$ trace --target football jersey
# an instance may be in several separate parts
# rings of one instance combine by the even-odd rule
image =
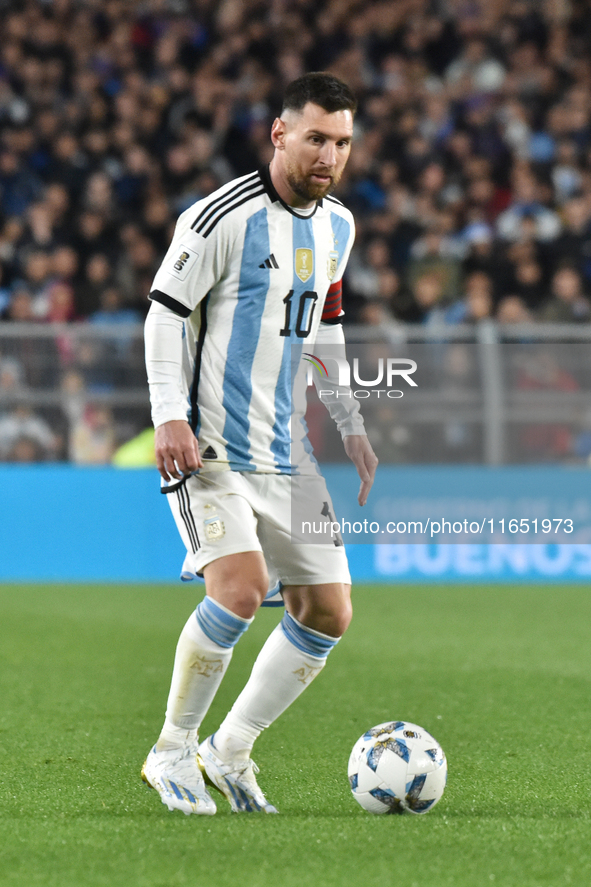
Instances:
[[[150,296],[184,318],[183,389],[186,399],[188,420],[198,438],[201,456],[209,469],[289,473],[306,458],[292,447],[293,386],[303,354],[312,350],[320,321],[336,322],[341,312],[341,281],[354,238],[353,216],[339,201],[330,196],[318,201],[307,217],[284,203],[275,190],[268,167],[230,182],[186,210],[178,220],[172,243],[155,278]],[[304,435],[298,428],[295,435],[301,441]],[[309,457],[310,448],[305,441],[303,445]]]

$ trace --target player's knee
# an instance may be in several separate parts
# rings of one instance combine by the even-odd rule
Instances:
[[[341,605],[338,611],[331,614],[327,621],[327,629],[324,633],[328,634],[334,637],[341,637],[345,632],[349,626],[352,618],[352,606],[350,600],[345,600]]]
[[[319,599],[310,594],[306,594],[298,597],[295,601],[291,601],[291,614],[303,624],[315,630],[336,638],[341,637],[347,629],[351,621],[352,615],[352,604],[349,596],[345,594],[339,595],[337,599],[334,597]]]
[[[259,582],[252,578],[240,581],[238,576],[236,581],[228,585],[224,590],[221,602],[232,611],[243,618],[251,618],[257,611],[265,597],[268,589],[268,583]]]
[[[320,613],[316,611],[310,612],[301,620],[303,624],[330,637],[339,638],[345,633],[351,621],[352,613],[350,606],[343,605],[342,609],[337,611]]]
[[[225,606],[235,614],[243,618],[251,618],[255,613],[265,597],[268,590],[268,574],[262,557],[252,557],[248,555],[235,555],[222,558],[206,566],[204,573],[207,591],[210,596]]]
[[[250,583],[250,584],[241,586],[237,588],[235,593],[237,598],[241,601],[242,606],[251,610],[253,615],[260,606],[265,597],[268,590],[268,584]]]

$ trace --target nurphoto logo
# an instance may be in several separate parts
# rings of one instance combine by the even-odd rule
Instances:
[[[367,399],[373,396],[379,399],[382,395],[394,399],[404,397],[404,391],[394,387],[395,382],[399,383],[403,382],[410,387],[418,387],[417,383],[411,376],[418,370],[416,361],[406,358],[378,358],[369,378],[362,378],[359,358],[355,357],[351,363],[344,357],[323,354],[322,357],[304,351],[304,359],[315,368],[327,386],[318,390],[318,395],[321,400],[335,397],[354,397],[358,399]],[[313,384],[311,368],[308,375],[308,385]],[[365,368],[362,374],[367,375],[369,369]],[[328,387],[332,383],[332,388]]]

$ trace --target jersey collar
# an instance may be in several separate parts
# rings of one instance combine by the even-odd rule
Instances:
[[[313,217],[320,206],[321,208],[323,204],[322,197],[317,201],[313,212],[305,216],[300,214],[293,208],[283,201],[276,190],[272,182],[270,174],[269,164],[259,168],[258,172],[269,197],[272,202],[279,202],[289,212],[297,218],[305,219],[309,219]]]

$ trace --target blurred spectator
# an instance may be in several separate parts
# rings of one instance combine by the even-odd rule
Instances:
[[[23,281],[31,295],[33,315],[40,320],[47,316],[48,306],[49,289],[52,277],[51,273],[52,269],[49,254],[41,250],[36,250],[28,255],[23,267]]]
[[[511,205],[497,218],[497,229],[499,236],[505,240],[512,241],[521,240],[526,234],[525,224],[531,219],[535,229],[535,238],[540,241],[547,242],[554,240],[558,235],[561,227],[558,215],[553,211],[544,206],[540,199],[540,184],[528,169],[518,169],[513,178],[514,195]]]
[[[38,319],[35,315],[33,308],[33,300],[27,287],[23,285],[17,285],[12,292],[8,306],[3,315],[5,319],[20,322],[30,322]]]
[[[21,251],[25,249],[47,250],[52,248],[54,244],[54,219],[49,205],[45,202],[38,201],[30,205],[26,213],[26,224],[25,233],[19,245]]]
[[[30,408],[20,404],[10,412],[0,415],[0,459],[15,461],[14,456],[20,442],[25,440],[34,444],[43,460],[55,458],[59,447],[59,441],[47,423],[40,417],[34,414]]]
[[[149,291],[159,263],[154,245],[150,239],[141,233],[128,244],[126,251],[120,257],[116,272],[116,280],[124,293],[144,293],[143,298],[129,298],[129,303],[135,306],[142,306],[146,312],[148,307],[146,296]]]
[[[16,152],[5,149],[0,151],[0,193],[2,201],[2,210],[5,215],[22,216],[30,205],[41,192],[41,183],[37,176],[33,174]]]
[[[81,317],[87,317],[99,310],[101,298],[104,289],[112,284],[113,274],[110,261],[104,253],[96,253],[90,257],[85,264],[83,276],[77,288],[76,295],[76,313]]]
[[[527,257],[518,262],[515,266],[510,284],[510,290],[520,297],[529,310],[534,311],[539,307],[546,294],[543,272],[541,265],[531,257]]]
[[[47,301],[47,312],[44,319],[52,323],[64,323],[73,319],[75,315],[74,293],[72,287],[66,283],[60,281],[56,281],[49,287]]]
[[[0,262],[0,319],[8,306],[10,301],[10,289],[3,285],[4,270],[2,265]]]
[[[385,303],[379,299],[374,298],[366,301],[360,308],[358,317],[360,322],[369,326],[385,328],[395,323],[396,320],[394,315]]]
[[[116,250],[116,240],[105,219],[100,213],[92,211],[84,211],[79,215],[77,228],[72,234],[72,244],[80,257],[80,261],[83,265],[93,254],[114,254]]]
[[[23,235],[24,227],[22,220],[16,217],[12,217],[7,219],[0,232],[0,259],[3,263],[3,273],[6,272],[7,278],[10,278],[14,268],[13,264],[16,258],[18,242]]]
[[[438,278],[441,290],[441,298],[448,301],[455,299],[460,295],[461,277],[461,263],[457,247],[451,238],[445,234],[441,219],[436,219],[430,224],[426,233],[415,241],[411,249],[411,258],[408,265],[407,274],[407,283],[411,289],[415,288],[418,280],[430,273]]]
[[[583,289],[581,274],[574,266],[564,265],[555,272],[552,278],[550,298],[541,306],[539,316],[542,321],[563,323],[588,322],[591,316],[591,305]]]
[[[466,278],[464,286],[464,298],[450,306],[445,313],[445,319],[447,323],[476,323],[492,316],[493,308],[493,288],[491,278],[485,273],[481,271],[474,271]]]
[[[582,185],[582,172],[579,166],[577,145],[574,140],[564,138],[558,143],[554,158],[554,163],[551,173],[551,178],[557,203],[561,205],[579,192]]]
[[[465,228],[463,234],[467,249],[462,265],[463,273],[467,276],[473,272],[480,271],[489,275],[494,279],[498,271],[498,257],[495,249],[492,228],[484,222],[475,222]]]
[[[70,460],[76,464],[109,464],[116,449],[116,433],[112,414],[109,409],[92,405],[88,405],[70,429],[68,448]]]
[[[534,318],[523,301],[519,296],[513,295],[507,295],[501,299],[497,307],[495,318],[502,324],[518,324],[531,322]]]
[[[449,65],[445,73],[445,78],[451,89],[451,94],[457,97],[461,97],[499,91],[503,84],[505,77],[505,70],[502,64],[490,53],[485,40],[480,35],[466,41],[463,52]]]
[[[120,290],[113,286],[109,286],[102,291],[99,298],[100,308],[89,316],[90,323],[104,325],[131,324],[141,322],[143,316],[136,310],[124,305]]]
[[[25,436],[15,439],[9,450],[3,458],[3,461],[15,463],[35,463],[45,461],[47,455],[37,439]]]
[[[379,286],[379,276],[381,272],[390,268],[391,260],[388,244],[384,237],[376,236],[369,240],[362,251],[358,248],[353,250],[351,257],[351,267],[347,278],[349,285],[354,293],[362,298],[371,299],[377,297]]]
[[[75,204],[79,203],[88,173],[88,160],[82,151],[78,140],[73,132],[67,130],[56,134],[55,142],[50,146],[51,153],[45,173],[50,181],[60,183],[72,197]]]
[[[0,352],[0,393],[15,392],[24,385],[24,374],[22,366],[18,359],[9,355],[4,356]]]
[[[546,349],[538,351],[534,349],[521,359],[515,387],[523,391],[542,391],[573,392],[579,390],[579,384],[569,371],[561,367],[555,356]],[[573,432],[567,425],[554,423],[525,425],[520,429],[519,436],[525,458],[529,461],[534,460],[552,461],[568,456],[573,450]]]
[[[436,271],[427,271],[420,275],[415,281],[411,291],[412,301],[402,312],[402,319],[415,323],[422,323],[428,325],[437,325],[445,322],[445,310],[442,306],[444,294],[444,286],[440,274]]]
[[[386,462],[403,463],[412,462],[419,444],[420,435],[413,436],[412,428],[404,423],[394,403],[385,404],[377,402],[368,406],[364,412],[367,434],[374,450],[379,459]]]
[[[138,310],[123,303],[120,290],[116,287],[110,286],[103,290],[100,296],[100,305],[99,310],[90,315],[88,319],[91,324],[108,328],[123,325],[131,325],[140,323],[144,317]],[[118,334],[109,345],[104,342],[102,350],[104,355],[109,349],[113,358],[123,367],[129,363],[130,354],[133,348],[142,344],[132,335],[124,335]],[[128,378],[127,373],[124,378]]]
[[[444,350],[439,382],[441,388],[448,398],[459,403],[465,402],[467,396],[475,390],[475,381],[478,377],[478,368],[474,359],[475,351],[470,345],[455,343],[447,346]],[[436,448],[443,462],[469,462],[476,458],[480,448],[479,443],[480,431],[477,425],[452,417],[433,430],[433,437],[440,440]]]
[[[115,357],[115,346],[110,340],[93,336],[90,327],[88,335],[77,337],[74,344],[74,351],[71,361],[71,365],[83,379],[84,385],[90,392],[108,392],[113,390],[117,382],[119,367]]]
[[[57,246],[51,256],[51,263],[52,275],[59,281],[74,287],[77,286],[79,270],[79,260],[78,255],[72,246],[67,245]]]
[[[552,259],[555,266],[561,263],[567,262],[579,268],[588,284],[591,284],[591,208],[589,204],[589,197],[582,194],[577,194],[565,202],[562,208],[563,229],[560,235],[552,245]]]

